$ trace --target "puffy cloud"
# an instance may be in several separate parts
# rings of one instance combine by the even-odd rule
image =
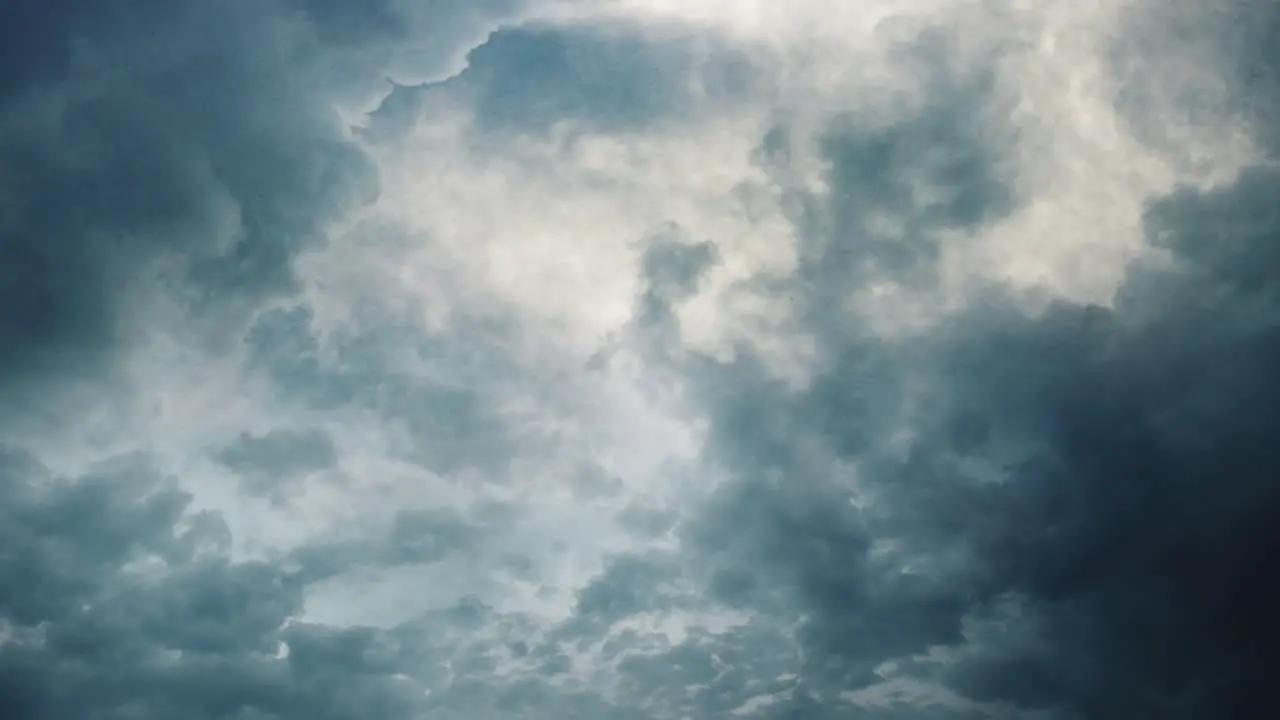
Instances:
[[[1246,2],[1223,12],[1188,3],[869,2],[709,3],[616,0],[153,3],[20,3],[0,34],[0,488],[0,711],[12,718],[715,718],[1270,717],[1275,551],[1276,263],[1273,6]]]
[[[50,10],[44,30],[29,28],[66,45],[57,54],[60,73],[8,96],[4,115],[5,281],[5,385],[20,373],[59,371],[91,374],[128,335],[146,330],[141,287],[182,280],[193,305],[216,313],[235,312],[241,297],[254,298],[286,290],[291,281],[290,258],[317,239],[328,212],[366,200],[377,190],[372,166],[344,137],[323,97],[267,68],[290,63],[293,43],[284,33],[290,26],[271,13],[245,18],[245,7],[207,8],[175,6],[162,10],[106,2]]]
[[[802,393],[789,391],[748,359],[707,373],[702,383],[718,416],[712,447],[736,472],[687,529],[711,562],[710,588],[729,601],[770,610],[781,605],[802,617],[803,678],[831,694],[876,686],[880,679],[931,678],[975,701],[1006,702],[1072,717],[1199,717],[1210,713],[1263,718],[1275,710],[1264,678],[1272,664],[1274,582],[1264,560],[1274,544],[1275,458],[1266,435],[1274,424],[1272,245],[1277,235],[1274,169],[1248,168],[1232,185],[1210,190],[1184,189],[1153,200],[1144,220],[1152,245],[1170,255],[1133,265],[1112,309],[1061,302],[1027,316],[999,292],[930,333],[891,343],[817,318],[830,360]]]

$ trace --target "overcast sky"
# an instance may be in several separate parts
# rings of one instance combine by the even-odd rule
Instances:
[[[1257,719],[1280,717],[1273,677],[1280,650],[1280,3],[1251,0],[8,0],[0,13],[0,716],[8,720],[684,720]]]

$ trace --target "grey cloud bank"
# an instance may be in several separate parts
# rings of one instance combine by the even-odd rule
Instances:
[[[195,718],[1122,718],[1274,718],[1280,519],[1277,455],[1280,284],[1274,3],[1243,3],[1215,11],[1127,2],[1119,14],[922,4],[911,21],[866,31],[857,13],[815,0],[763,21],[747,3],[710,18],[657,3],[160,2],[18,2],[0,34],[0,716],[17,720]],[[1131,163],[1165,172],[1131,217],[1142,241],[1108,304],[1093,304],[971,268],[970,256],[1051,275],[1043,246],[1100,231],[1081,203],[1016,247],[989,240],[1033,209],[1076,200],[1052,181],[1078,165],[1040,147],[1024,107],[1043,101],[1008,59],[1053,27],[1065,57],[1085,46],[1102,72],[1184,81],[1171,40],[1184,31],[1204,63],[1195,75],[1226,95],[1208,111],[1154,79],[1102,94],[1111,115],[1045,130],[1089,148],[1145,148]],[[506,258],[547,258],[601,298],[621,292],[633,308],[587,363],[555,333],[598,322],[592,298],[560,305],[541,265]],[[1203,176],[1176,173],[1192,141],[1242,133],[1251,139],[1246,159]],[[863,301],[890,293],[931,313],[887,333]],[[420,205],[388,208],[387,177],[417,177]],[[802,383],[779,371],[775,346],[805,345]],[[831,56],[823,24],[881,54]],[[483,199],[482,218],[432,203],[431,192]],[[903,103],[854,102],[887,72]],[[709,326],[741,333],[715,354],[689,340]],[[627,284],[596,263],[593,247],[633,260]],[[530,176],[560,185],[552,207],[528,196]],[[733,188],[728,201],[707,200],[697,186]],[[737,227],[775,234],[748,246]]]

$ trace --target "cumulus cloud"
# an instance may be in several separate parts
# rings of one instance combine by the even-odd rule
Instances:
[[[949,2],[665,2],[657,0],[145,2],[19,2],[0,31],[0,679],[0,713],[12,718],[836,718],[1272,718],[1268,671],[1276,665],[1276,453],[1277,148],[1274,4]]]

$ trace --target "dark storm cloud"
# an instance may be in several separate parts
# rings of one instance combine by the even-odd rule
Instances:
[[[76,0],[53,0],[49,2],[17,2],[8,10],[8,20],[0,31],[0,99],[8,100],[14,95],[25,92],[40,83],[56,80],[65,72],[68,64],[69,40],[61,31],[66,13],[77,4]]]
[[[1273,612],[1280,588],[1272,557],[1279,548],[1280,457],[1274,450],[1280,394],[1274,371],[1280,366],[1280,335],[1276,331],[1279,222],[1274,206],[1280,177],[1273,169],[1247,171],[1232,187],[1200,194],[1184,191],[1154,202],[1147,224],[1154,241],[1173,250],[1181,266],[1169,274],[1133,272],[1135,290],[1112,318],[1091,321],[1084,310],[1064,311],[1075,322],[1029,328],[1021,334],[1057,351],[1057,362],[1041,356],[1034,391],[1042,398],[1032,420],[1043,427],[1057,468],[1028,474],[1014,518],[984,553],[994,573],[1041,610],[1040,628],[1049,641],[1030,658],[1015,657],[983,679],[1007,693],[1012,688],[1063,702],[1090,717],[1126,717],[1154,713],[1167,717],[1269,717],[1277,710],[1268,679],[1280,630]]]
[[[907,461],[875,465],[877,489],[904,535],[937,550],[948,544],[965,549],[967,568],[951,581],[970,588],[974,616],[989,614],[1003,602],[1022,611],[970,658],[945,671],[959,689],[981,700],[1013,699],[1030,706],[1059,707],[1085,717],[1268,717],[1275,711],[1263,678],[1275,661],[1271,648],[1279,630],[1270,610],[1279,587],[1268,559],[1276,546],[1276,387],[1275,283],[1240,271],[1243,257],[1274,269],[1267,250],[1280,232],[1268,199],[1277,189],[1274,171],[1251,171],[1231,188],[1204,194],[1183,191],[1154,203],[1147,222],[1153,241],[1176,251],[1177,269],[1134,268],[1117,311],[1063,305],[1034,320],[990,309],[963,320],[928,348],[940,392],[930,409],[935,421],[916,439]],[[956,458],[983,458],[1002,468],[1003,482],[979,485],[965,476]],[[1022,446],[1021,458],[1001,453],[1001,446]],[[954,427],[979,428],[966,439]]]
[[[730,364],[687,358],[682,368],[696,380],[694,401],[710,408],[712,460],[727,463],[734,477],[678,531],[695,559],[691,581],[701,586],[706,600],[782,624],[799,623],[804,672],[796,681],[774,680],[795,667],[796,655],[775,635],[752,627],[700,645],[692,642],[625,665],[639,696],[658,697],[677,680],[659,669],[684,658],[690,685],[710,685],[662,709],[670,714],[723,715],[754,695],[775,696],[764,717],[822,718],[849,711],[833,694],[875,683],[877,666],[891,659],[962,638],[960,620],[974,601],[972,588],[949,578],[901,575],[899,558],[878,559],[872,551],[875,540],[905,533],[900,509],[883,519],[853,506],[837,465],[839,458],[869,457],[899,418],[917,354],[852,327],[838,317],[842,297],[871,281],[887,278],[918,289],[931,286],[945,231],[977,226],[1011,211],[1016,197],[1004,167],[1010,136],[990,110],[999,100],[986,73],[956,70],[922,42],[905,49],[927,69],[928,99],[917,113],[887,125],[865,126],[856,115],[833,118],[820,146],[829,165],[830,194],[822,198],[795,190],[790,199],[802,244],[800,272],[774,291],[785,293],[823,350],[824,372],[800,396],[770,375],[762,362],[743,349]],[[651,242],[640,268],[646,282],[635,311],[635,325],[658,356],[680,335],[673,308],[690,294],[716,258],[713,247],[681,238],[676,230]],[[627,614],[670,599],[634,593],[638,586],[656,592],[648,566],[634,561],[614,564],[584,598]],[[756,156],[760,165],[783,178],[791,161],[791,130],[782,123],[767,133]],[[712,656],[736,656],[742,662],[705,673]],[[747,671],[772,662],[778,663],[767,677]]]
[[[168,557],[181,557],[190,550],[172,532],[189,499],[161,481],[147,465],[135,459],[124,459],[74,483],[53,479],[36,459],[24,453],[6,448],[0,458],[2,466],[5,548],[1,602],[5,620],[27,626],[64,619],[78,610],[76,603],[98,589],[110,573],[143,549]],[[77,539],[78,531],[94,540],[86,545]]]
[[[1138,137],[1176,155],[1185,151],[1166,133],[1167,128],[1182,129],[1184,125],[1211,134],[1221,134],[1223,124],[1242,120],[1265,153],[1274,158],[1280,151],[1280,135],[1275,118],[1280,116],[1280,52],[1275,51],[1280,31],[1280,4],[1270,0],[1229,0],[1212,4],[1177,0],[1165,3],[1138,3],[1130,12],[1121,32],[1110,42],[1109,60],[1121,80],[1117,99],[1120,112]],[[1185,72],[1177,63],[1185,57],[1192,67],[1190,80],[1167,71],[1163,64],[1173,60],[1173,66]]]
[[[483,547],[486,527],[510,527],[510,508],[483,508],[477,516],[406,509],[362,539],[310,544],[274,561],[231,561],[229,529],[139,455],[120,458],[73,479],[58,477],[26,452],[0,449],[0,715],[9,718],[585,718],[725,717],[752,696],[774,698],[760,716],[804,720],[850,716],[834,695],[877,683],[886,661],[972,697],[1094,718],[1276,717],[1267,671],[1280,664],[1276,556],[1280,548],[1278,317],[1280,172],[1254,167],[1229,187],[1156,198],[1146,219],[1150,243],[1168,249],[1176,263],[1135,265],[1113,310],[1061,304],[1030,318],[994,289],[929,335],[887,341],[839,317],[847,293],[884,277],[919,291],[933,283],[945,231],[972,229],[1008,214],[1019,199],[1004,164],[1012,137],[990,76],[953,68],[945,36],[931,36],[907,52],[929,75],[923,109],[887,127],[841,116],[822,138],[831,197],[790,192],[802,244],[799,276],[781,287],[820,346],[817,379],[799,392],[772,377],[746,347],[728,364],[655,353],[697,384],[690,399],[709,408],[710,461],[732,477],[682,524],[677,509],[637,506],[622,520],[644,537],[676,528],[684,554],[622,553],[579,592],[571,619],[541,635],[520,618],[469,599],[386,630],[299,622],[310,585],[357,570],[436,563]],[[109,1],[22,3],[0,34],[0,395],[53,372],[95,372],[124,338],[130,292],[146,293],[143,269],[179,258],[163,289],[185,300],[190,319],[245,334],[249,360],[285,402],[308,411],[370,410],[400,432],[393,453],[436,472],[500,471],[523,442],[474,387],[510,371],[491,328],[462,328],[468,341],[423,343],[417,358],[475,369],[455,383],[412,380],[390,364],[405,327],[384,316],[322,350],[307,307],[255,313],[264,299],[291,291],[295,256],[319,242],[323,223],[374,196],[377,177],[330,112],[329,95],[366,76],[369,45],[401,43],[421,16],[412,3],[306,0],[212,4]],[[679,76],[697,63],[692,49],[538,28],[498,32],[451,85],[476,102],[484,128],[541,130],[562,117],[623,131],[676,110],[688,99],[644,75]],[[636,321],[659,345],[679,338],[672,308],[693,293],[716,254],[696,238],[662,238],[647,249]],[[337,465],[334,439],[314,431],[273,430],[205,450],[269,494],[285,490],[287,477]],[[745,625],[671,640],[617,624],[652,612],[663,617],[704,609],[742,611]],[[1261,137],[1274,68],[1261,19],[1241,35],[1242,78],[1258,84]],[[903,703],[861,711],[876,717],[969,717],[978,711]],[[784,122],[761,144],[760,164],[786,176],[790,132]],[[383,114],[422,113],[426,88],[394,95]],[[710,89],[731,100],[745,81],[733,60]],[[580,495],[612,498],[617,479],[583,475]],[[441,28],[475,22],[471,4],[430,4],[449,11]],[[579,675],[599,642],[603,687]],[[904,659],[946,645],[956,660]]]
[[[1192,37],[1206,26],[1219,31],[1213,37],[1214,60],[1222,60],[1221,79],[1231,88],[1232,110],[1240,112],[1254,127],[1256,134],[1273,158],[1280,153],[1280,132],[1274,119],[1280,115],[1280,55],[1276,41],[1280,34],[1280,4],[1270,0],[1230,0],[1202,9],[1190,4],[1194,12],[1188,13],[1189,23],[1201,23],[1199,28],[1184,28],[1183,32]]]
[[[74,481],[51,477],[34,459],[6,451],[2,470],[4,559],[0,567],[0,606],[7,626],[17,628],[25,639],[0,645],[5,687],[0,699],[6,718],[120,717],[208,717],[233,715],[241,704],[281,694],[266,660],[274,650],[272,633],[301,600],[298,590],[267,565],[229,565],[208,554],[223,542],[225,530],[214,518],[183,531],[177,524],[191,498],[154,473],[144,458],[124,458]],[[217,679],[212,683],[196,682],[200,676]]]
[[[800,682],[819,696],[873,685],[876,665],[944,646],[964,649],[956,661],[905,663],[978,701],[1005,701],[1092,719],[1144,717],[1273,717],[1277,708],[1269,683],[1280,632],[1274,613],[1280,588],[1273,557],[1280,548],[1280,457],[1274,449],[1279,410],[1280,224],[1280,175],[1272,167],[1251,168],[1229,187],[1201,192],[1187,189],[1153,200],[1145,220],[1149,242],[1172,252],[1173,268],[1146,261],[1133,265],[1114,310],[1061,303],[1030,317],[993,289],[928,335],[891,341],[875,338],[820,311],[851,287],[836,288],[835,274],[857,287],[858,267],[928,272],[933,244],[901,263],[900,248],[884,249],[857,225],[860,209],[891,208],[927,228],[960,226],[1008,208],[1008,196],[989,180],[994,154],[977,146],[943,106],[941,119],[901,122],[889,139],[853,136],[845,147],[902,150],[893,164],[870,163],[878,154],[856,153],[844,174],[836,156],[833,217],[852,232],[822,231],[820,243],[846,240],[856,263],[829,272],[815,262],[811,284],[796,287],[796,303],[817,309],[802,324],[825,349],[817,378],[803,391],[788,390],[747,353],[727,365],[692,366],[712,414],[712,455],[736,474],[681,532],[706,562],[706,588],[728,605],[805,619],[798,638],[806,653]],[[930,213],[910,204],[897,178],[928,177],[935,167],[910,162],[926,155],[957,158],[958,184],[979,194]],[[794,699],[781,706],[808,718]]]
[[[343,137],[343,130],[317,78],[307,76],[320,48],[308,41],[306,18],[287,18],[272,4],[116,2],[41,4],[18,2],[18,18],[31,15],[32,27],[6,22],[6,32],[39,39],[33,56],[4,64],[10,77],[0,98],[0,195],[4,210],[0,248],[0,374],[6,387],[25,377],[72,371],[92,375],[127,331],[137,332],[140,321],[125,314],[130,293],[145,293],[160,261],[178,261],[163,282],[189,303],[197,320],[234,324],[259,300],[291,289],[293,257],[317,243],[326,220],[373,197],[378,183],[371,162]],[[23,41],[5,49],[16,53],[32,44]],[[283,38],[286,28],[296,33],[296,45]]]
[[[96,377],[110,370],[119,349],[150,331],[146,307],[161,296],[179,302],[187,331],[215,345],[235,342],[263,302],[295,291],[294,259],[322,242],[324,225],[377,196],[376,167],[348,138],[333,104],[349,100],[381,72],[382,49],[361,45],[371,38],[397,35],[397,8],[390,2],[353,16],[338,2],[18,2],[6,5],[0,33],[0,396],[40,410],[44,391],[67,377]],[[396,674],[399,654],[386,661],[377,634],[288,624],[301,614],[310,567],[298,561],[230,561],[231,535],[219,516],[192,511],[192,499],[142,455],[123,457],[75,478],[59,478],[29,453],[5,447],[0,458],[0,713],[13,720],[80,718],[282,718],[411,717],[423,699],[420,686]],[[266,493],[282,491],[289,476],[334,465],[337,454],[330,438],[314,432],[281,430],[247,436],[212,452]],[[369,565],[426,562],[467,540],[459,520],[402,514],[383,537],[329,559],[328,573],[344,571],[343,560]],[[328,392],[339,402],[360,383],[325,376],[320,368],[309,393]],[[309,355],[286,335],[274,337],[276,357],[294,351],[304,372]],[[475,5],[460,6],[440,19],[480,25]],[[435,43],[442,57],[459,50],[442,34]],[[277,658],[281,642],[298,644],[297,651]],[[401,404],[395,412],[411,418],[416,408]]]

